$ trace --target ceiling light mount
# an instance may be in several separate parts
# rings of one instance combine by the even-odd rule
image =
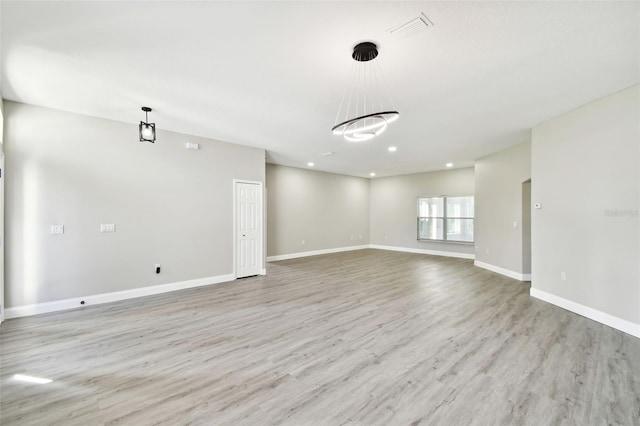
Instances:
[[[353,48],[352,58],[355,62],[352,68],[348,90],[343,97],[332,130],[334,134],[343,136],[346,141],[357,142],[369,140],[384,132],[389,124],[397,119],[399,115],[392,100],[384,86],[384,79],[377,61],[373,61],[378,55],[378,46],[372,42],[361,42]],[[342,115],[343,121],[337,122]]]
[[[359,62],[366,62],[374,59],[378,56],[378,52],[376,44],[371,42],[363,42],[356,45],[353,50],[352,57],[355,60]]]
[[[139,134],[140,142],[149,142],[154,143],[156,138],[155,123],[148,123],[148,113],[152,111],[152,108],[143,106],[141,109],[145,112],[145,121],[141,121],[139,125]]]

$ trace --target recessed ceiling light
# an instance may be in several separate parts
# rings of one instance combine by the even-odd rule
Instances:
[[[389,146],[388,149],[389,152],[395,152],[397,151],[397,147],[393,146]]]
[[[375,172],[371,172],[370,175],[372,177],[376,176],[376,173]]]
[[[314,163],[313,162],[309,162],[308,161],[307,166],[312,167],[314,166]]]
[[[454,164],[452,163],[446,163],[446,167],[449,168],[453,167]]]
[[[17,380],[30,383],[41,384],[46,384],[52,382],[52,380],[48,379],[30,376],[26,375],[16,374],[12,377],[16,380]]]

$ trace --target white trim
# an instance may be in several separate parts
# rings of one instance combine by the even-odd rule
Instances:
[[[476,255],[465,253],[440,251],[399,247],[370,244],[368,245],[352,246],[337,248],[312,251],[294,253],[282,255],[270,256],[266,258],[267,262],[277,261],[319,255],[365,249],[374,249],[404,252],[422,254],[441,256],[468,259],[474,259]]]
[[[476,260],[475,260],[473,265],[496,273],[521,281],[531,281],[531,274],[524,274],[513,271],[493,265],[489,264]]]
[[[265,204],[264,206],[265,195],[264,193],[265,189],[262,181],[254,181],[239,179],[233,179],[233,279],[237,278],[237,266],[236,262],[237,258],[237,241],[238,237],[236,232],[237,228],[237,213],[236,209],[237,205],[237,189],[236,187],[238,183],[253,184],[258,185],[260,189],[259,191],[260,195],[260,208],[258,222],[260,225],[260,229],[258,233],[260,237],[259,252],[258,257],[261,261],[260,270],[265,272],[265,273],[261,275],[266,275],[265,262],[263,252],[264,248],[265,236],[264,230]]]
[[[4,183],[6,174],[5,165],[5,156],[3,151],[2,136],[0,133],[0,213],[0,325],[5,319],[5,303],[4,280],[4,272],[5,268],[4,255],[5,250],[4,249],[6,236],[4,223],[5,211],[5,185]],[[3,126],[3,120],[2,109],[0,106],[0,132],[2,132]],[[0,95],[0,104],[2,104],[2,100]]]
[[[394,251],[423,254],[448,257],[468,259],[475,259],[475,255],[470,253],[452,252],[410,248],[390,246],[373,244],[368,247],[375,249]]]
[[[532,287],[530,288],[530,296],[535,298],[552,304],[595,321],[634,336],[640,338],[640,325],[620,318],[581,304],[563,298]]]
[[[282,255],[270,256],[266,258],[267,262],[270,262],[297,258],[327,254],[350,251],[366,249],[371,247],[368,245],[363,245],[359,246],[353,246],[336,248],[303,252],[294,253]]]
[[[263,268],[261,272],[261,275],[265,276],[267,274],[266,269],[267,268]]]
[[[146,296],[203,286],[211,285],[235,280],[233,274],[222,275],[202,278],[172,283],[136,288],[133,289],[74,298],[8,308],[5,313],[7,319],[34,315],[82,307],[84,306],[100,304]],[[81,301],[86,302],[81,305]]]

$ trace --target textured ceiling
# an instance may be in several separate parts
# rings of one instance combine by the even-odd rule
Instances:
[[[476,158],[528,140],[531,126],[640,81],[640,19],[638,2],[88,2],[4,2],[0,3],[2,47],[1,90],[5,99],[137,124],[142,117],[141,105],[155,108],[150,117],[160,128],[267,149],[269,162],[300,167],[313,160],[316,169],[365,177],[372,171],[383,176],[441,169],[447,161],[459,167],[471,165]],[[379,62],[401,116],[383,135],[368,142],[350,143],[330,133],[352,67],[351,48],[359,41],[372,40],[380,46]],[[422,11],[434,22],[434,27],[400,39],[387,30],[415,18]],[[329,158],[319,155],[327,150],[337,153]],[[389,144],[399,147],[396,153],[387,152]]]

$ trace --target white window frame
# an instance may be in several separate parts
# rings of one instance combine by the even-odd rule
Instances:
[[[475,202],[474,205],[474,217],[448,217],[447,213],[447,198],[469,197],[475,200],[474,195],[469,195],[447,196],[441,195],[439,196],[429,196],[417,197],[416,203],[417,211],[416,232],[418,241],[435,242],[445,243],[464,244],[471,245],[475,244]],[[452,240],[447,238],[447,219],[465,219],[473,221],[474,227],[473,240],[471,241]],[[432,219],[442,219],[443,227],[443,239],[438,239],[422,238],[420,235],[420,220],[429,218]],[[426,199],[442,199],[443,205],[443,216],[427,216],[429,217],[420,216],[420,201]]]

